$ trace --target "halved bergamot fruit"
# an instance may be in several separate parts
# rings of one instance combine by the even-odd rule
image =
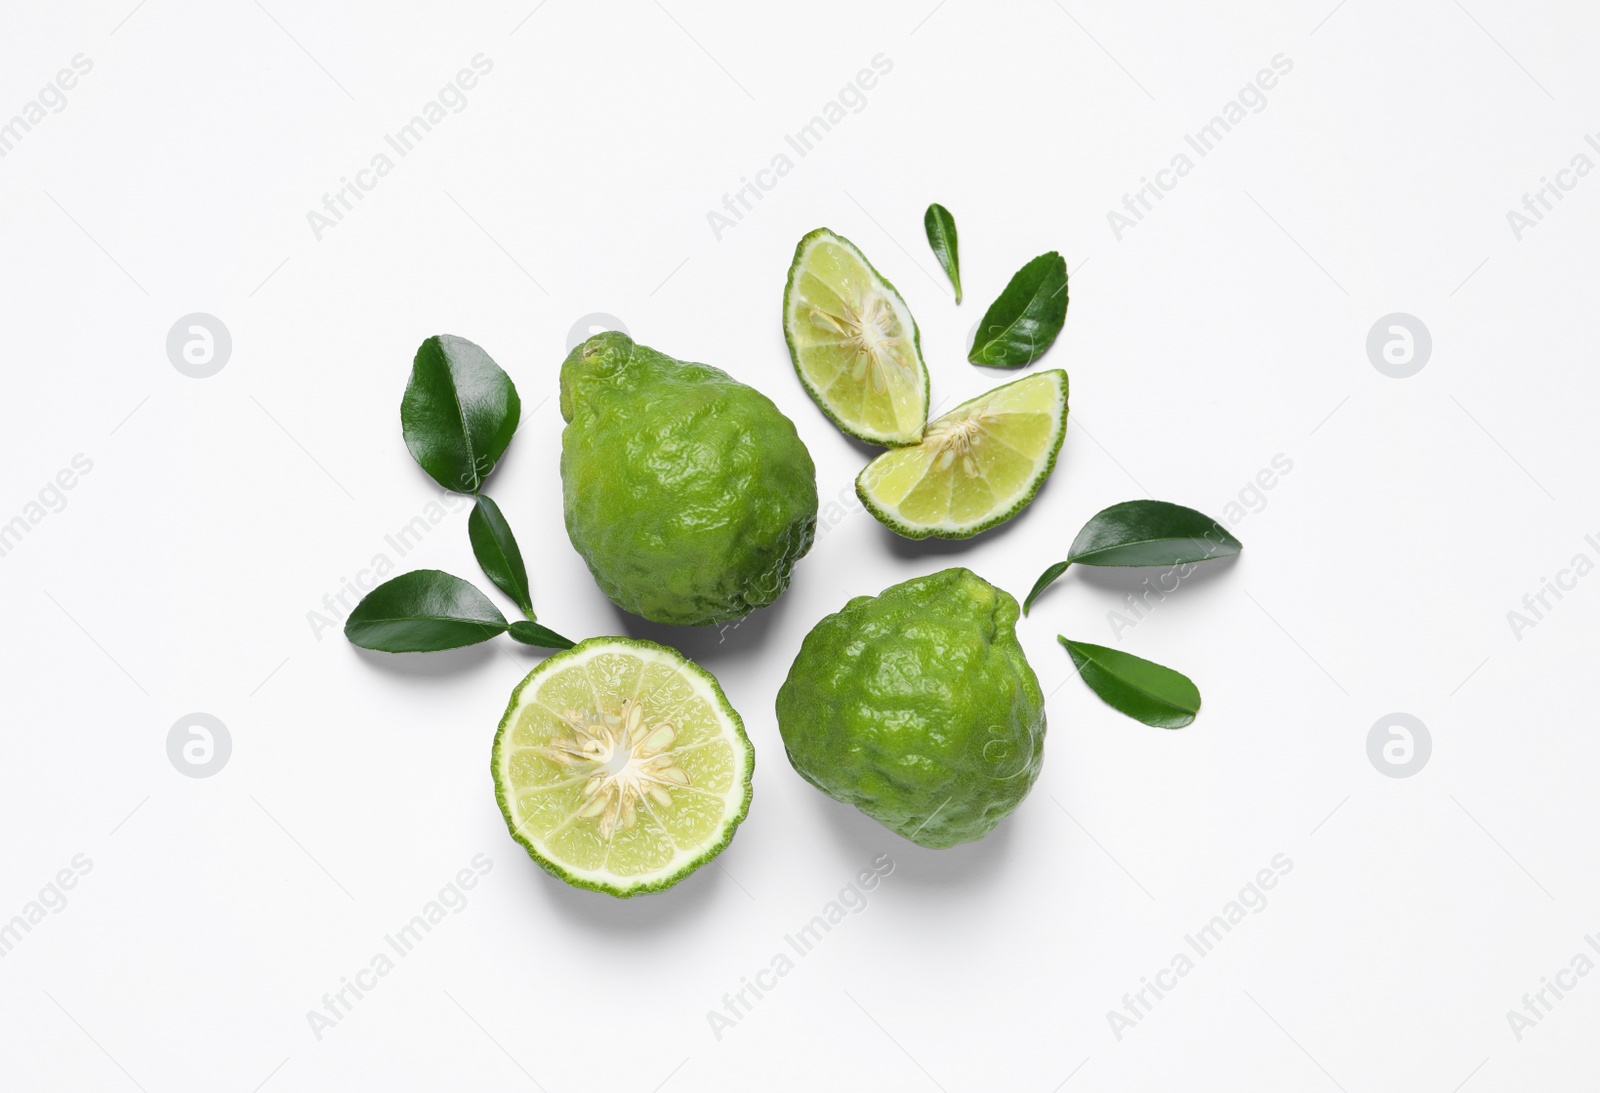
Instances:
[[[921,354],[918,328],[901,295],[872,266],[854,244],[824,227],[803,236],[796,250],[784,294],[784,330],[794,367],[804,387],[821,409],[844,433],[868,443],[889,447],[911,446],[922,440],[928,412],[929,378]]]
[[[1063,370],[1046,371],[1000,386],[971,400],[929,424],[921,444],[888,452],[873,460],[857,478],[857,494],[875,518],[906,538],[965,539],[1006,522],[1029,504],[1052,471],[1064,438],[1067,421],[1068,377]]]
[[[573,886],[626,897],[667,889],[722,852],[749,811],[754,753],[741,721],[713,676],[670,648],[644,640],[608,637],[587,640],[548,658],[516,688],[495,740],[492,765],[497,797],[511,833],[541,867]]]

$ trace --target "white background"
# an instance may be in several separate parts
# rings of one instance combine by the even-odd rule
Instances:
[[[80,853],[93,867],[0,963],[0,1085],[13,1089],[986,1090],[1563,1090],[1591,1087],[1600,975],[1586,977],[1518,1040],[1506,1016],[1600,932],[1592,686],[1600,577],[1589,575],[1518,639],[1506,617],[1600,533],[1593,474],[1595,246],[1600,180],[1587,177],[1519,241],[1505,217],[1600,130],[1594,6],[1453,0],[1243,3],[706,2],[321,5],[295,0],[8,5],[0,30],[0,121],[82,52],[94,68],[0,163],[0,312],[6,319],[0,521],[12,519],[80,452],[94,468],[0,563],[7,710],[0,773],[0,921],[18,913]],[[673,642],[719,676],[758,749],[754,807],[727,853],[670,893],[624,903],[566,888],[539,871],[507,836],[488,777],[491,736],[512,686],[540,657],[505,640],[458,654],[397,658],[359,652],[310,617],[377,555],[478,579],[460,505],[403,560],[384,541],[439,497],[401,444],[397,408],[416,344],[440,331],[474,338],[512,374],[525,402],[521,431],[491,484],[530,561],[540,620],[575,637],[630,632]],[[1101,506],[1150,495],[1220,514],[1280,452],[1294,465],[1236,527],[1245,555],[1192,582],[1119,637],[1107,622],[1130,580],[1073,571],[1019,628],[1050,701],[1047,763],[1033,794],[991,839],[942,853],[913,846],[803,784],[784,760],[772,700],[805,631],[849,597],[959,563],[1020,594]],[[570,326],[591,311],[618,315],[638,340],[760,386],[795,420],[817,463],[825,529],[784,599],[733,630],[676,633],[621,616],[597,590],[561,527],[556,376]],[[1073,268],[1067,329],[1044,362],[1071,373],[1072,421],[1055,478],[1022,518],[965,546],[906,545],[845,499],[865,455],[828,424],[795,382],[780,335],[780,292],[795,241],[820,224],[850,236],[904,292],[919,321],[937,403],[952,404],[1000,380],[964,362],[966,332],[1023,261],[1059,248]],[[1056,633],[1124,648],[1188,672],[1206,697],[1192,728],[1164,733],[1119,717],[1075,679]],[[494,66],[454,113],[319,242],[306,217],[479,52]],[[306,1018],[479,853],[493,866],[469,899],[319,1041]],[[879,853],[896,867],[872,896],[719,1040],[706,1018]],[[1294,70],[1120,242],[1106,218],[1279,53]],[[1241,925],[1119,1040],[1107,1017],[1279,853],[1294,868]],[[739,223],[717,239],[706,217],[881,52],[893,71]],[[232,358],[212,379],[188,379],[167,360],[167,330],[192,311],[213,314],[232,331]],[[1418,316],[1435,345],[1419,375],[1391,380],[1367,359],[1367,331],[1392,311]],[[234,750],[220,774],[186,778],[167,758],[168,728],[196,710],[222,719]],[[1390,778],[1367,758],[1368,729],[1396,710],[1424,721],[1434,750],[1420,774]],[[956,308],[921,234],[928,201],[957,216],[967,300]]]

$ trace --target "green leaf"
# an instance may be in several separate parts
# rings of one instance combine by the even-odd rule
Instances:
[[[509,623],[508,632],[512,638],[524,644],[547,648],[564,649],[573,647],[576,643],[535,622],[518,620]]]
[[[1047,588],[1067,570],[1071,563],[1070,559],[1050,565],[1036,581],[1023,603],[1023,615],[1027,616],[1033,603],[1043,591]]]
[[[972,363],[988,367],[1017,368],[1031,363],[1049,349],[1064,325],[1068,307],[1068,273],[1065,261],[1059,253],[1051,251],[1030,261],[1012,279],[981,320],[969,358]]]
[[[1191,508],[1156,500],[1132,500],[1108,507],[1091,518],[1076,537],[1070,551],[1070,559],[1075,563],[1102,566],[1163,566],[1205,561],[1238,554],[1243,548],[1242,543],[1215,520]]]
[[[1100,698],[1120,712],[1150,726],[1169,729],[1183,728],[1193,722],[1201,704],[1201,697],[1194,683],[1181,673],[1122,651],[1092,644],[1076,642],[1058,635],[1059,640],[1068,651],[1083,679]]]
[[[1166,566],[1197,563],[1235,555],[1243,549],[1242,543],[1212,518],[1187,507],[1156,500],[1133,500],[1111,506],[1091,517],[1074,540],[1067,561],[1054,564],[1043,573],[1024,602],[1024,615],[1038,596],[1072,564],[1129,567]]]
[[[392,653],[438,651],[472,645],[492,638],[508,629],[506,621],[494,604],[469,582],[437,570],[419,570],[397,576],[373,589],[357,606],[345,623],[346,638],[359,647]]]
[[[500,590],[510,597],[530,620],[535,618],[526,568],[514,535],[496,503],[485,494],[480,493],[468,520],[469,537],[475,555],[483,571]]]
[[[963,298],[960,278],[957,229],[952,214],[942,205],[934,203],[927,208],[924,219],[925,231],[929,244],[954,287],[956,304],[960,304]]]
[[[450,334],[427,338],[418,349],[401,408],[403,434],[409,451],[426,472],[444,488],[461,493],[476,493],[509,445],[520,419],[520,400],[512,381],[478,345]]]

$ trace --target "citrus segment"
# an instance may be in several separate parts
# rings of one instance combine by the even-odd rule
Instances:
[[[1064,437],[1067,419],[1067,373],[1051,370],[1009,383],[972,399],[928,425],[921,444],[888,452],[871,462],[857,478],[857,495],[880,521],[907,538],[967,538],[1005,522],[1027,505],[1052,471]]]
[[[823,227],[804,236],[797,248],[784,296],[784,329],[794,366],[802,384],[824,413],[849,435],[866,442],[891,447],[915,444],[922,438],[927,416],[929,382],[915,322],[902,297],[851,242]]]

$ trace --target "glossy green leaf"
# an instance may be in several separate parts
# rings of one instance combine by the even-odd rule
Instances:
[[[438,651],[466,646],[488,640],[507,630],[507,622],[495,605],[477,588],[461,579],[437,570],[419,570],[397,576],[375,588],[357,606],[345,623],[346,638],[359,647],[392,653]]]
[[[1243,549],[1242,543],[1212,518],[1187,507],[1156,500],[1133,500],[1110,506],[1090,519],[1075,538],[1067,560],[1050,566],[1037,581],[1024,602],[1025,615],[1038,596],[1072,564],[1122,567],[1168,566],[1198,563],[1235,555]]]
[[[1181,673],[1122,651],[1092,644],[1076,642],[1057,636],[1068,651],[1083,679],[1097,695],[1109,705],[1128,716],[1153,727],[1169,729],[1183,728],[1193,722],[1201,704],[1201,697],[1194,683]]]
[[[496,503],[488,496],[480,493],[468,520],[469,537],[475,555],[483,571],[498,588],[514,601],[530,621],[535,618],[526,568],[514,535]]]
[[[969,357],[972,363],[988,367],[1017,368],[1031,363],[1047,351],[1063,327],[1068,307],[1068,273],[1065,261],[1058,252],[1049,252],[1032,260],[1015,274],[980,322]]]
[[[926,234],[929,244],[955,289],[955,302],[959,305],[963,299],[960,277],[957,229],[952,214],[942,205],[934,203],[926,209],[924,221]]]
[[[419,347],[402,403],[402,428],[407,447],[422,468],[444,488],[463,493],[476,493],[509,445],[520,419],[520,399],[511,380],[479,345],[449,334],[429,338]]]
[[[1211,560],[1237,554],[1242,550],[1242,543],[1215,520],[1191,508],[1156,500],[1132,500],[1107,507],[1088,521],[1073,542],[1069,556],[1074,563],[1102,566],[1166,566]]]
[[[535,622],[518,620],[509,623],[508,632],[512,638],[524,644],[547,648],[564,649],[573,647],[576,643]]]

